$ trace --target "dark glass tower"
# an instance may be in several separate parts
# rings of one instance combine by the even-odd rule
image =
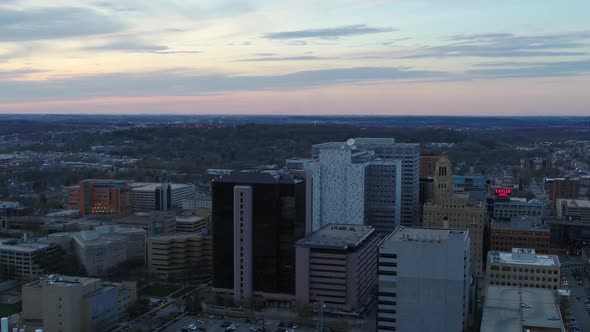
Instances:
[[[214,179],[212,183],[212,208],[214,263],[214,272],[213,287],[217,290],[222,290],[232,293],[236,302],[240,303],[262,293],[283,294],[295,294],[295,243],[305,236],[306,214],[306,192],[305,181],[294,174],[276,171],[239,171]]]

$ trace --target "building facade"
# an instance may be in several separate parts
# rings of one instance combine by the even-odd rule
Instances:
[[[469,199],[469,193],[466,192],[460,193],[452,191],[451,162],[444,156],[437,162],[437,171],[433,181],[434,189],[433,200],[425,204],[423,208],[423,223],[424,227],[434,228],[457,229],[469,230],[469,235],[471,238],[471,260],[474,272],[476,276],[481,277],[483,273],[483,262],[484,230],[486,219],[486,206],[483,202],[473,201]]]
[[[326,307],[326,311],[360,313],[364,311],[372,296],[376,284],[377,274],[377,251],[378,237],[374,227],[368,226],[337,224],[324,226],[321,230],[308,235],[297,243],[296,256],[296,298],[297,304],[317,303],[321,301]]]
[[[36,279],[45,274],[46,267],[52,269],[52,266],[43,267],[42,262],[53,263],[57,264],[54,258],[57,253],[58,247],[53,244],[38,243],[25,240],[11,238],[9,239],[0,239],[0,278],[10,280],[16,279],[28,281]]]
[[[562,178],[558,178],[546,179],[544,187],[548,197],[552,201],[555,207],[558,199],[577,199],[579,195],[580,187],[580,183],[579,178],[573,177],[566,177]]]
[[[564,199],[557,199],[557,216],[562,219],[574,221],[586,224],[586,223],[590,224],[590,200]]]
[[[377,332],[400,331],[464,331],[469,323],[472,289],[470,273],[470,239],[467,230],[426,229],[399,227],[379,244]]]
[[[100,279],[51,275],[31,283],[22,286],[22,319],[27,332],[32,332],[39,328],[45,331],[68,332],[100,332],[109,331],[119,324],[119,319],[131,304],[135,303],[137,296],[137,288],[135,283],[126,282],[122,283],[112,283],[102,282]]]
[[[528,201],[524,198],[516,198],[512,197],[510,198],[495,198],[493,205],[493,211],[492,215],[494,220],[501,221],[509,221],[514,217],[522,216],[543,217],[545,214],[545,208],[543,203],[537,199],[532,199]]]
[[[178,234],[174,235],[156,236],[148,238],[147,245],[147,263],[149,271],[156,276],[156,278],[163,281],[180,282],[190,281],[193,282],[204,282],[211,279],[212,273],[212,262],[213,254],[212,250],[213,246],[211,236],[205,236],[197,234]]]
[[[130,187],[127,181],[119,180],[97,180],[92,179],[80,181],[79,186],[73,186],[65,187],[67,194],[67,201],[65,205],[65,209],[80,210],[80,217],[88,214],[105,215],[125,215],[131,212]]]
[[[543,224],[542,219],[533,218],[526,216],[520,216],[518,217],[513,217],[510,222],[506,222],[492,221],[490,225],[490,246],[488,250],[509,252],[514,248],[529,248],[534,249],[536,253],[546,254],[550,252],[551,232],[548,225]]]
[[[136,213],[132,215],[114,219],[114,222],[122,227],[139,228],[146,230],[148,236],[153,236],[173,234],[176,233],[176,214],[173,212],[154,211],[147,213]]]
[[[513,248],[511,252],[490,251],[488,254],[488,259],[486,275],[486,285],[516,286],[521,287],[542,288],[558,290],[560,283],[560,265],[559,258],[554,255],[538,255],[533,249]]]
[[[236,304],[248,303],[255,297],[276,305],[290,306],[294,303],[295,293],[295,243],[305,236],[309,204],[306,195],[306,182],[293,173],[274,171],[239,171],[218,177],[212,181],[212,213],[214,257],[214,270],[213,287],[215,292],[231,295]]]
[[[452,177],[453,192],[465,192],[469,193],[469,199],[476,201],[485,202],[488,195],[489,186],[485,177],[483,176],[458,176],[456,175]]]
[[[163,183],[154,183],[134,182],[130,184],[131,188],[131,204],[134,212],[165,211],[174,208],[180,208],[184,199],[195,197],[195,186],[191,184]]]

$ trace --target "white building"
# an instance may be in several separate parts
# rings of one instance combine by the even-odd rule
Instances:
[[[470,239],[467,230],[431,229],[410,228],[401,226],[383,240],[379,246],[379,260],[377,332],[400,331],[431,331],[436,332],[447,331],[452,332],[463,331],[469,322],[470,302],[473,297],[470,273]]]
[[[487,285],[515,286],[537,288],[558,289],[560,282],[560,262],[558,256],[554,255],[537,255],[534,249],[517,248],[513,248],[511,252],[490,251],[488,254],[488,259],[486,275]]]
[[[416,176],[415,186],[416,210],[412,213],[407,213],[404,220],[406,208],[404,177],[407,161],[402,152],[407,144],[396,144],[393,139],[350,139],[346,143],[334,142],[314,145],[312,149],[313,159],[287,159],[287,170],[310,170],[313,181],[312,202],[313,207],[312,227],[313,232],[328,224],[368,224],[373,226],[379,231],[392,231],[398,225],[411,222],[418,211],[418,166],[419,150],[416,144],[416,167],[407,172]]]
[[[135,182],[130,184],[131,188],[131,205],[134,212],[144,212],[157,210],[164,211],[173,208],[182,207],[183,199],[187,198],[191,198],[195,196],[195,186],[191,184],[161,183],[153,183]]]

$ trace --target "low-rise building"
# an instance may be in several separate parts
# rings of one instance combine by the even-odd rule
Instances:
[[[209,220],[208,216],[204,217],[195,215],[176,215],[176,233],[198,233],[204,230],[209,228]]]
[[[562,319],[562,315],[556,302],[556,292],[550,289],[526,288],[515,286],[509,286],[489,285],[486,291],[480,332],[517,332],[528,331],[561,332],[565,331]]]
[[[49,266],[43,266],[42,262],[56,262],[50,258],[57,254],[57,246],[53,244],[40,243],[23,239],[8,238],[10,239],[0,239],[0,279],[15,279],[28,281],[36,279],[46,273],[46,269],[53,268]]]
[[[27,332],[31,332],[41,328],[47,331],[72,332],[99,332],[108,331],[117,326],[122,315],[131,304],[135,303],[137,296],[137,288],[135,282],[112,283],[100,281],[101,279],[51,275],[22,286],[22,295],[23,309],[21,317]]]
[[[538,255],[533,249],[517,248],[513,248],[511,252],[490,251],[488,255],[486,279],[486,285],[491,285],[512,286],[538,288],[552,289],[557,290],[560,284],[560,262],[558,256],[554,255]]]
[[[131,204],[134,212],[161,211],[165,211],[170,209],[182,207],[183,199],[195,196],[195,186],[191,184],[163,183],[156,183],[134,182],[130,184],[131,190]]]
[[[576,221],[582,223],[590,223],[590,200],[566,199],[558,199],[556,204],[557,210],[557,216],[563,219]]]
[[[543,217],[545,209],[544,205],[541,201],[534,199],[527,201],[526,198],[519,198],[511,197],[513,198],[501,199],[495,199],[493,206],[493,219],[501,221],[510,221],[513,217],[525,215],[539,217]]]
[[[321,300],[326,306],[328,310],[352,312],[362,312],[366,304],[370,301],[377,278],[377,246],[379,239],[374,228],[370,226],[331,224],[325,226],[318,231],[310,234],[296,244],[296,300],[298,305],[318,302]]]
[[[211,278],[212,272],[212,237],[207,235],[201,235],[193,233],[180,234],[150,237],[147,241],[147,263],[149,271],[159,279],[165,281],[189,281],[194,282],[201,281],[205,281]]]
[[[488,250],[508,252],[515,248],[530,248],[541,254],[545,254],[550,252],[550,247],[551,233],[548,225],[544,224],[541,219],[527,216],[512,217],[511,222],[495,221],[491,221],[490,232],[490,246]]]
[[[113,222],[122,227],[141,228],[146,230],[148,236],[153,236],[173,234],[176,232],[176,216],[173,211],[167,212],[154,211],[149,213],[138,213],[120,218],[114,219]]]

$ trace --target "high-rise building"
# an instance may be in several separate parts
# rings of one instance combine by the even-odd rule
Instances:
[[[421,153],[420,158],[420,171],[419,176],[422,178],[433,177],[436,169],[436,164],[437,162],[440,158],[440,156],[432,155],[426,155]]]
[[[423,208],[423,221],[424,227],[458,229],[469,230],[469,234],[471,238],[471,257],[474,273],[480,278],[483,272],[483,260],[484,230],[486,218],[486,205],[482,202],[470,200],[469,192],[452,192],[451,164],[445,155],[437,162],[437,170],[434,180],[434,189],[433,200],[425,204]]]
[[[333,142],[314,145],[312,149],[312,159],[287,159],[287,170],[310,170],[313,186],[313,230],[315,231],[328,224],[341,223],[361,225],[366,224],[373,226],[378,231],[389,232],[401,224],[410,224],[418,221],[419,201],[419,189],[418,168],[419,144],[405,144],[395,143],[393,139],[357,138],[343,142]]]
[[[21,317],[28,331],[34,331],[38,328],[46,331],[67,332],[106,332],[118,326],[120,317],[126,312],[127,308],[137,300],[137,288],[135,282],[112,283],[108,282],[103,282],[99,279],[68,276],[51,275],[31,283],[22,286],[22,302],[23,308]]]
[[[558,199],[577,199],[579,195],[580,189],[580,182],[579,178],[575,177],[566,177],[560,178],[546,179],[544,187],[549,199],[552,201],[555,207]]]
[[[470,199],[476,201],[485,202],[487,197],[489,186],[485,177],[483,176],[458,176],[456,175],[452,177],[453,191],[456,192],[468,192]]]
[[[326,311],[362,313],[372,298],[377,279],[377,258],[379,237],[373,227],[369,226],[338,224],[326,225],[320,230],[310,234],[297,243],[296,256],[296,268],[297,272],[296,285],[296,296],[297,304],[304,304],[322,302],[326,307]]]
[[[212,240],[211,236],[187,233],[188,234],[181,234],[158,236],[150,237],[147,241],[147,263],[149,271],[156,276],[159,280],[179,282],[184,281],[196,282],[210,280],[212,272]]]
[[[182,207],[182,203],[185,198],[191,198],[195,196],[195,186],[191,184],[163,183],[152,183],[135,182],[130,183],[131,191],[131,204],[134,212],[165,211],[174,208]]]
[[[256,298],[287,306],[293,305],[295,298],[295,243],[305,236],[309,204],[304,180],[292,173],[277,171],[236,171],[212,180],[212,211],[211,215],[213,228],[214,266],[213,288],[216,292],[233,296],[234,302],[238,304],[248,303]]]
[[[91,214],[124,215],[131,212],[130,187],[127,181],[119,180],[100,180],[91,179],[80,181],[79,186],[73,186],[65,187],[67,194],[67,201],[65,205],[66,209],[80,210],[80,216]]]
[[[560,284],[560,262],[558,256],[554,255],[537,255],[534,249],[514,248],[509,252],[490,251],[488,254],[488,259],[486,275],[486,286],[492,285],[513,286],[537,288],[544,288],[557,290]]]
[[[470,273],[470,238],[467,230],[431,229],[412,228],[400,226],[379,244],[377,332],[400,331],[463,331],[470,322],[471,300],[473,296]]]

